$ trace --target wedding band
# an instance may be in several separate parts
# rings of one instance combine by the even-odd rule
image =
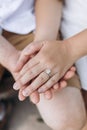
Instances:
[[[51,74],[51,70],[50,69],[46,69],[45,72],[49,77],[50,79]]]

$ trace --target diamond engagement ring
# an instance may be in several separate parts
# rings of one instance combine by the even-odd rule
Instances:
[[[51,74],[51,70],[50,69],[46,69],[45,72],[49,77],[50,79]]]

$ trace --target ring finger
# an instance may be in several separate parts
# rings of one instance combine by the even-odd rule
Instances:
[[[38,90],[39,93],[43,93],[53,86],[53,85],[57,83],[58,81],[59,74],[57,73],[49,79],[45,84],[38,89]]]
[[[37,89],[42,85],[49,79],[49,75],[48,75],[44,72],[43,72],[29,85],[23,92],[24,97],[25,96],[29,96],[31,93]]]

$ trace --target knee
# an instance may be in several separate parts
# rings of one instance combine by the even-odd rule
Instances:
[[[60,114],[56,115],[56,117],[53,116],[52,118],[48,119],[47,118],[43,120],[45,121],[45,122],[51,129],[56,130],[81,130],[84,126],[86,122],[86,116],[80,113],[75,114],[77,113],[74,114],[73,112],[73,116],[70,112],[69,114],[68,111],[63,113],[60,112]]]
[[[74,88],[70,89],[70,88],[65,89],[67,90],[62,90],[58,95],[53,98],[53,101],[49,101],[49,105],[46,101],[45,103],[46,107],[42,107],[42,104],[40,104],[39,110],[41,110],[40,112],[44,120],[44,121],[51,129],[56,130],[81,130],[84,126],[86,122],[86,113],[83,100],[81,94],[79,90]],[[44,101],[43,102],[44,104]]]
[[[81,129],[85,126],[86,120],[86,114],[85,116],[83,112],[85,111],[82,112],[74,113],[71,111],[70,113],[67,109],[67,111],[63,110],[65,111],[60,111],[60,112],[56,114],[58,115],[55,114],[51,117],[49,117],[49,114],[45,119],[44,117],[44,121],[51,129],[56,130],[83,130]]]

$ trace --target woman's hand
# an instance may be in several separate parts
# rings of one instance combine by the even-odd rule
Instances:
[[[44,92],[50,88],[60,80],[68,69],[72,66],[73,62],[73,59],[70,57],[72,56],[69,49],[66,42],[66,45],[65,43],[66,41],[61,42],[63,41],[55,42],[54,44],[54,41],[49,41],[51,42],[42,42],[35,44],[37,43],[32,43],[32,44],[28,46],[27,51],[25,51],[25,56],[24,54],[25,59],[26,60],[24,60],[20,58],[19,63],[19,68],[20,68],[24,67],[20,72],[19,80],[15,83],[14,88],[18,88],[17,89],[21,88],[21,85],[24,85],[28,83],[33,79],[34,79],[32,83],[23,90],[23,95],[27,97],[28,96],[33,92],[38,89],[38,92]],[[37,53],[37,52],[39,53],[38,54],[33,57],[28,63],[27,61],[27,57],[32,54]],[[50,70],[51,72],[49,76],[46,72],[46,70]],[[23,67],[23,65],[26,61],[27,62],[25,66]],[[40,52],[39,52],[38,51],[40,50]]]

